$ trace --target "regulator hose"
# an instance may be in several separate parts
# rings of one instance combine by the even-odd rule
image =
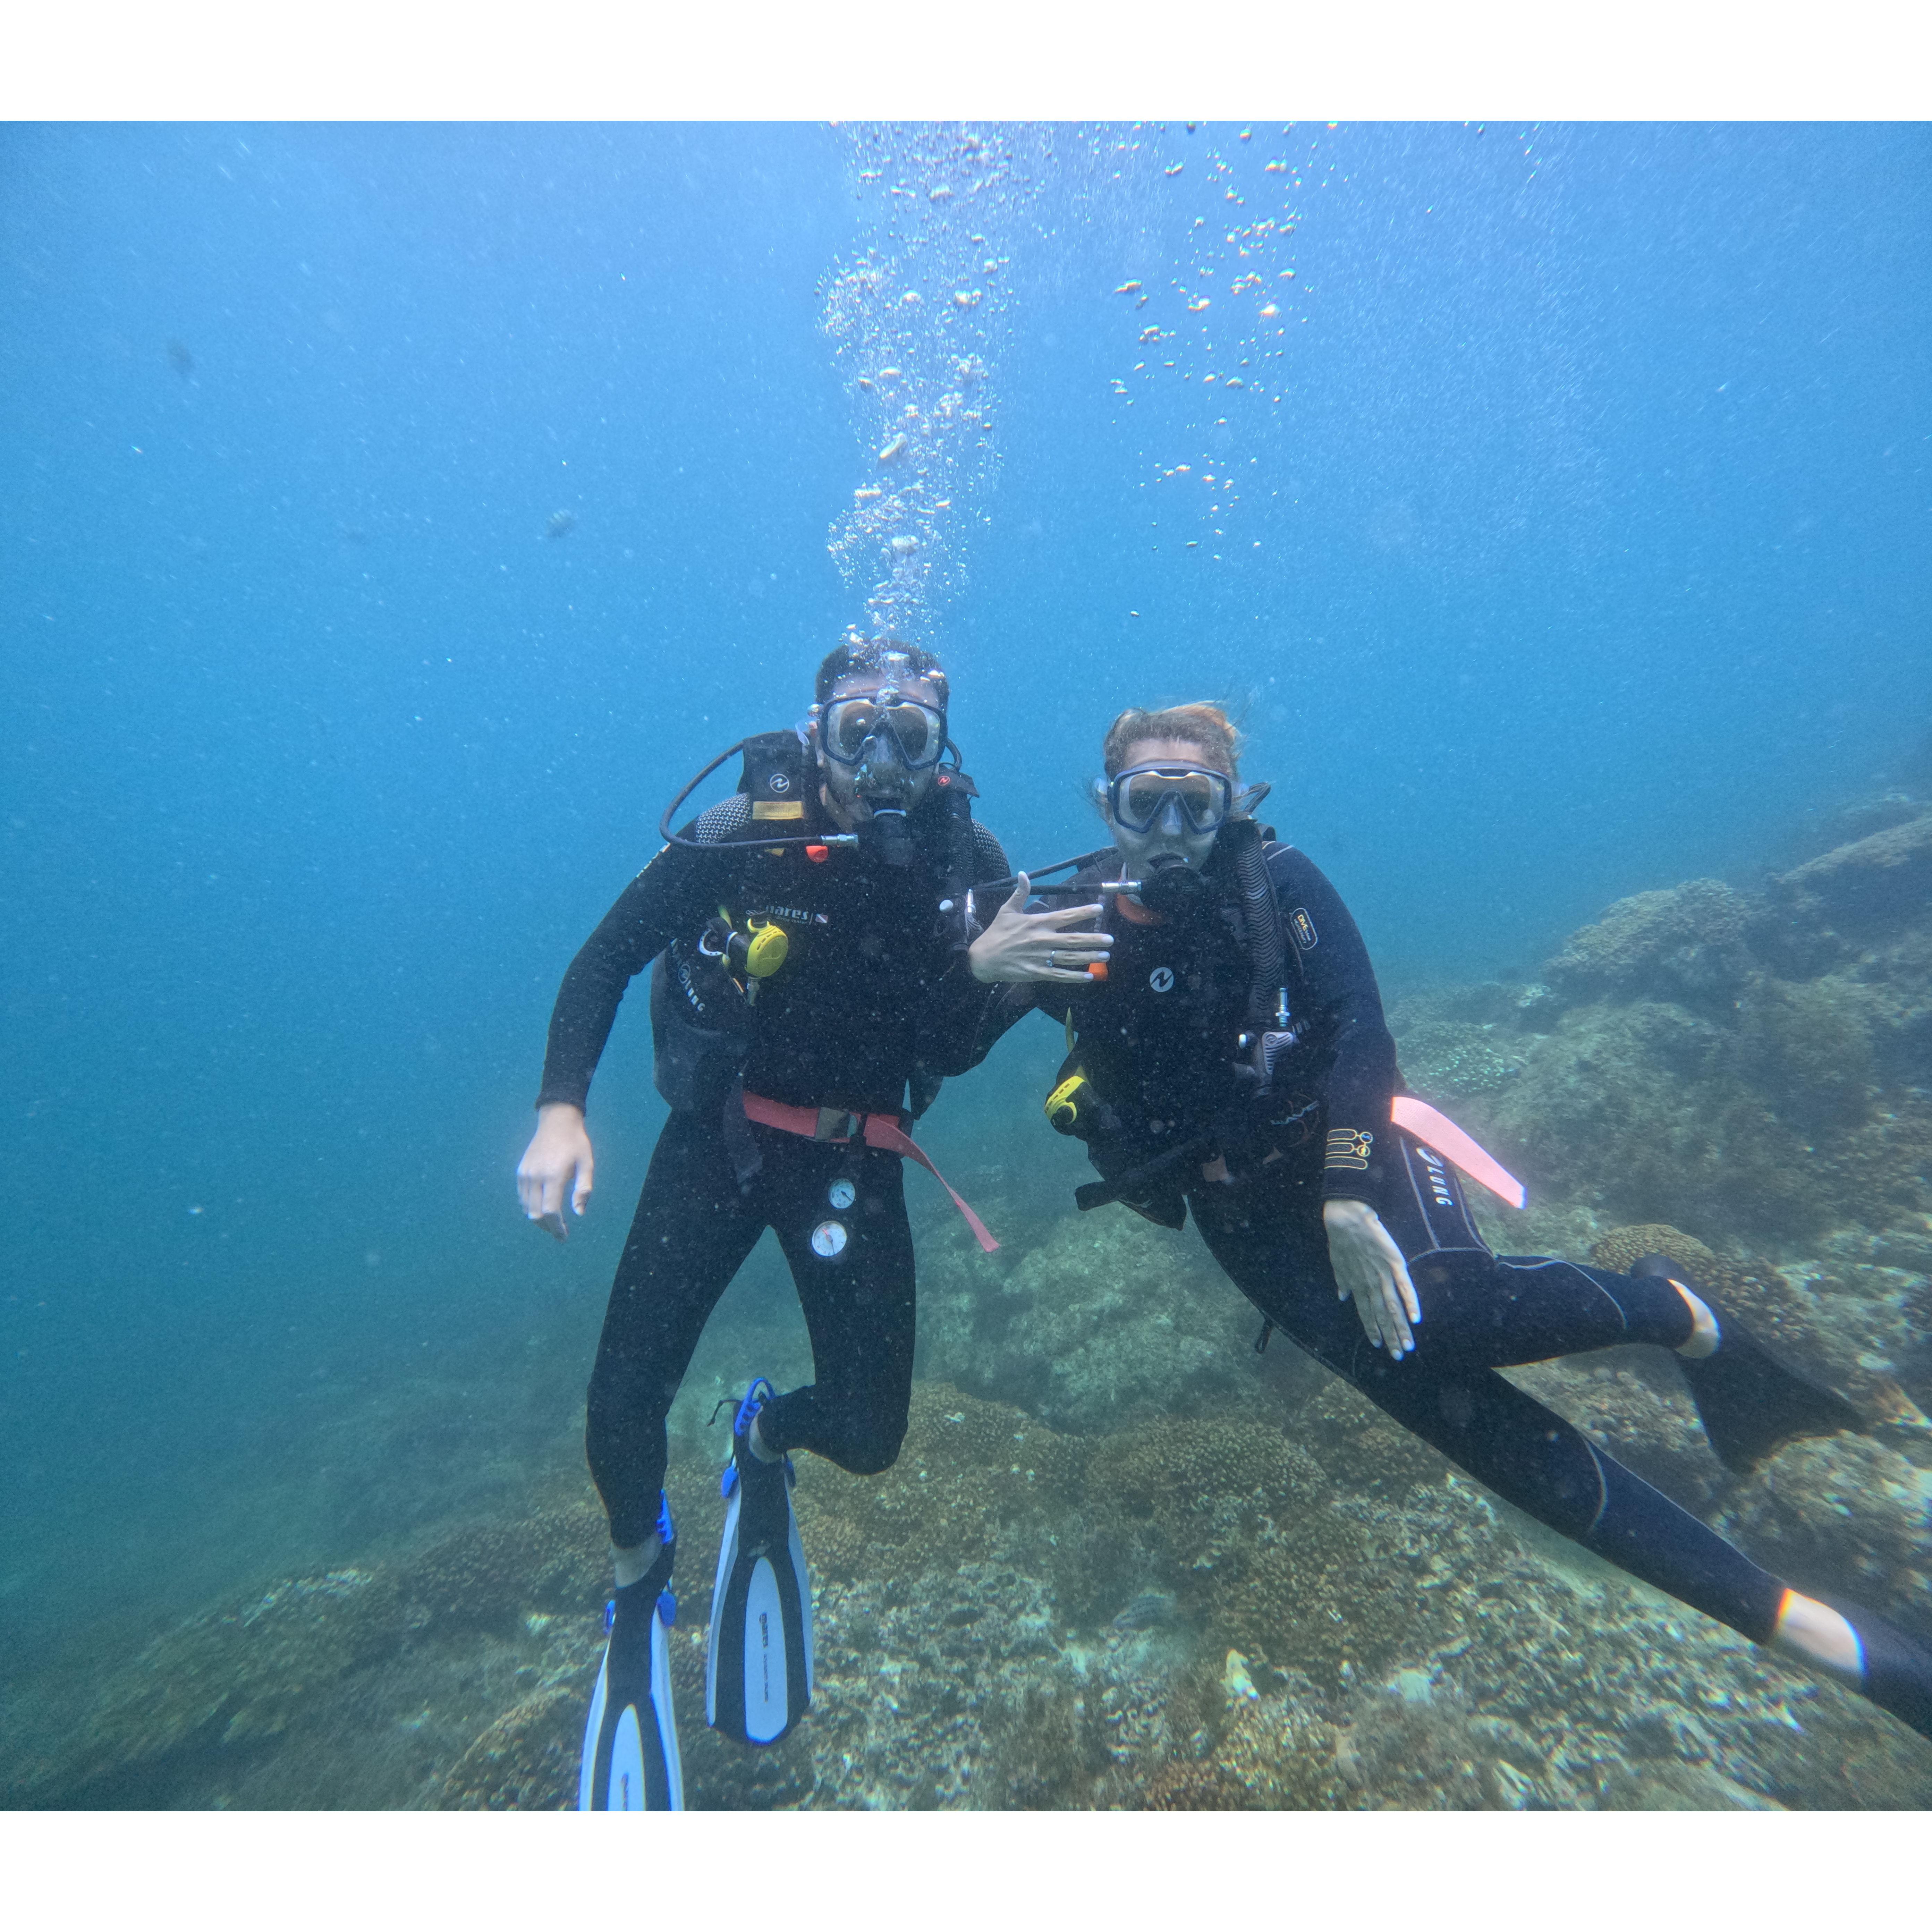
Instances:
[[[1258,1029],[1286,1024],[1280,1016],[1286,985],[1284,937],[1274,886],[1267,870],[1262,836],[1251,822],[1245,822],[1234,854],[1234,870],[1251,961],[1251,982],[1248,1007],[1250,1022]]]

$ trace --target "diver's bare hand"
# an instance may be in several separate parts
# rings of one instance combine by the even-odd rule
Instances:
[[[582,1110],[572,1105],[558,1102],[539,1108],[539,1124],[519,1164],[516,1176],[518,1198],[527,1218],[542,1224],[560,1240],[564,1238],[563,1205],[567,1195],[573,1213],[580,1217],[593,1189],[594,1157]]]
[[[1028,875],[1020,873],[1012,895],[969,950],[969,958],[974,978],[984,983],[1043,982],[1090,983],[1089,964],[1106,964],[1113,940],[1108,933],[1068,931],[1068,928],[1098,917],[1102,910],[1098,903],[1034,914],[1024,910],[1031,889]]]
[[[1340,1299],[1352,1299],[1365,1333],[1372,1342],[1385,1348],[1394,1360],[1415,1348],[1411,1325],[1421,1319],[1420,1304],[1401,1252],[1375,1212],[1364,1203],[1351,1199],[1334,1199],[1324,1202],[1323,1216]]]

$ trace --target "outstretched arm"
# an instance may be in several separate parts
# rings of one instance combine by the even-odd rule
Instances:
[[[565,1201],[580,1216],[592,1191],[595,1160],[585,1121],[584,1106],[592,1076],[629,981],[662,951],[674,933],[701,915],[700,868],[719,862],[682,848],[667,846],[626,889],[567,969],[551,1017],[538,1108],[538,1125],[516,1172],[518,1198],[526,1216],[563,1239]]]

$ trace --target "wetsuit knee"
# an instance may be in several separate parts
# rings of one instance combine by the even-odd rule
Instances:
[[[902,1432],[890,1438],[872,1436],[852,1445],[831,1457],[839,1466],[855,1474],[869,1476],[879,1474],[890,1468],[897,1460],[903,1438]]]
[[[1760,1642],[1768,1640],[1774,1627],[1784,1586],[1679,1504],[1592,1444],[1574,1425],[1546,1410],[1531,1431],[1498,1406],[1492,1439],[1486,1442],[1483,1479],[1527,1511],[1615,1565]]]
[[[1592,1450],[1602,1480],[1602,1502],[1588,1532],[1578,1539],[1588,1548],[1627,1571],[1730,1626],[1755,1642],[1768,1642],[1776,1629],[1786,1586],[1696,1517],[1606,1455]]]
[[[808,1450],[854,1474],[877,1475],[891,1468],[898,1458],[907,1429],[909,1413],[904,1402],[895,1404],[884,1414],[872,1404],[832,1404],[819,1387],[808,1387],[776,1399],[760,1416],[760,1433],[766,1446],[776,1451]]]
[[[1706,1525],[1594,1445],[1573,1425],[1496,1375],[1406,1378],[1402,1366],[1379,1363],[1357,1380],[1366,1394],[1511,1504],[1619,1568],[1761,1642],[1774,1630],[1784,1586]]]
[[[820,1451],[850,1473],[868,1476],[881,1474],[892,1466],[898,1456],[906,1431],[907,1419],[903,1412],[894,1419],[868,1417],[839,1432],[839,1441]]]

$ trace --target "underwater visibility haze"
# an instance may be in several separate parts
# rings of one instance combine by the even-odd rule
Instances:
[[[1123,125],[14,126],[0,130],[0,626],[6,698],[0,785],[0,1132],[15,1190],[0,1298],[0,1790],[14,1806],[572,1804],[609,1556],[580,1454],[584,1390],[610,1280],[659,1126],[643,986],[633,986],[590,1096],[596,1196],[561,1248],[524,1220],[512,1192],[562,968],[657,844],[666,802],[727,745],[802,717],[819,658],[845,634],[891,630],[939,652],[978,814],[1021,866],[1104,843],[1089,790],[1107,722],[1129,704],[1228,702],[1270,821],[1336,885],[1368,940],[1408,1078],[1529,1183],[1528,1214],[1483,1213],[1491,1245],[1617,1267],[1666,1242],[1858,1406],[1864,1431],[1792,1444],[1748,1477],[1718,1462],[1681,1388],[1625,1349],[1514,1376],[1762,1562],[1932,1635],[1932,138],[1922,126],[1167,124]],[[819,1582],[820,1694],[797,1732],[759,1754],[703,1732],[701,1574],[717,1546],[718,1398],[811,1364],[791,1286],[769,1240],[719,1307],[673,1412],[670,1495],[690,1550],[675,1652],[688,1802],[710,1805],[1910,1806],[1932,1800],[1932,1744],[1494,1503],[1286,1342],[1253,1352],[1256,1317],[1186,1233],[1072,1203],[1087,1165],[1040,1118],[1064,1042],[1027,1023],[941,1096],[919,1136],[1001,1240],[982,1256],[928,1177],[908,1173],[921,1314],[912,1432],[890,1472],[863,1479],[801,1456],[796,1508]]]

